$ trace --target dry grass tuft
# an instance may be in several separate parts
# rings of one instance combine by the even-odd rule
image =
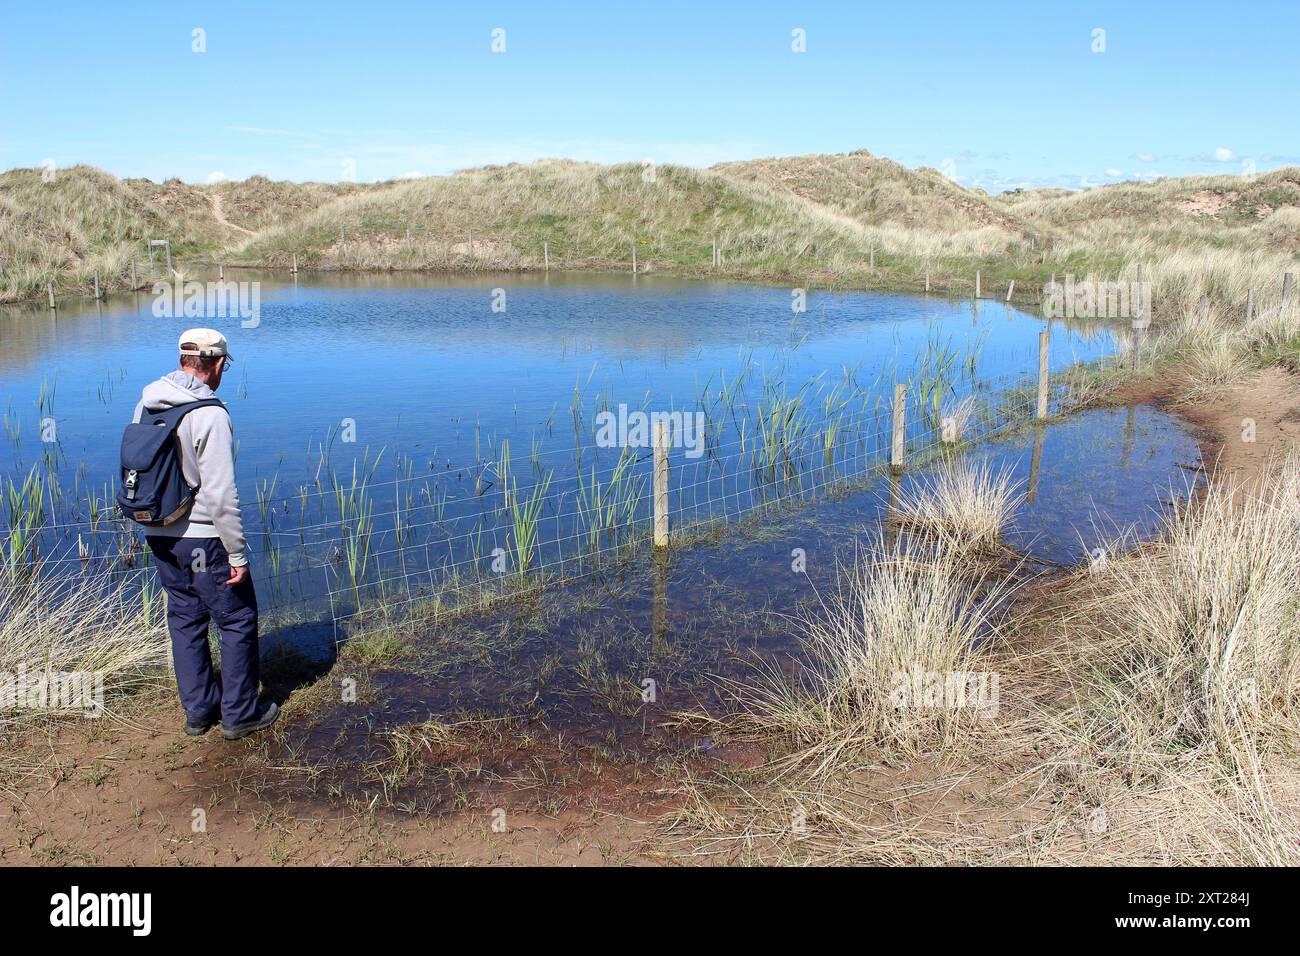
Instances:
[[[31,577],[18,578],[0,570],[0,675],[46,675],[81,672],[100,675],[106,699],[136,689],[155,678],[168,659],[169,644],[161,597],[155,591],[142,596],[125,588],[120,576],[89,572],[55,582],[38,571]],[[8,729],[48,715],[47,711],[21,708],[0,713],[0,729]]]
[[[1000,553],[1002,532],[1023,499],[1023,494],[1009,469],[995,472],[988,463],[967,458],[944,464],[935,472],[922,476],[915,487],[899,501],[895,519],[902,528],[936,538],[952,553],[965,556],[992,555]]]
[[[1300,463],[1291,458],[1266,484],[1244,488],[1219,484],[1172,516],[1160,541],[1113,560],[1078,583],[1055,627],[1058,637],[1049,656],[1062,693],[1043,718],[1060,749],[1051,766],[1083,801],[1126,823],[1112,829],[1099,854],[1119,861],[1253,863],[1300,862],[1295,819],[1300,807],[1300,779],[1294,753],[1295,712],[1300,699],[1300,515]]]
[[[802,658],[810,663],[794,683],[774,676],[748,701],[749,720],[762,732],[784,738],[794,749],[788,765],[818,775],[842,770],[878,746],[907,751],[950,744],[967,727],[996,708],[996,700],[981,699],[978,663],[980,650],[999,638],[998,619],[1012,590],[1010,584],[993,581],[941,541],[924,545],[903,537],[892,545],[875,544],[842,572],[837,592],[805,610],[799,622]]]
[[[1233,766],[1250,755],[1242,746],[1258,744],[1289,721],[1300,692],[1300,521],[1300,474],[1293,459],[1272,483],[1251,490],[1215,485],[1200,503],[1183,508],[1169,520],[1161,543],[1109,562],[1099,575],[1092,595],[1077,606],[1066,626],[1090,638],[1076,650],[1095,677],[1090,712],[1098,723],[1089,735],[1101,765],[1119,766],[1131,780],[1158,777],[1163,769],[1190,752],[1205,751]]]

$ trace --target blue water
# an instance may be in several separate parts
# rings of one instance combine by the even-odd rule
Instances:
[[[701,386],[722,370],[734,374],[751,352],[754,364],[774,370],[784,362],[788,380],[797,384],[820,372],[858,366],[867,377],[896,364],[906,368],[936,335],[960,349],[979,344],[978,374],[984,377],[1034,369],[1041,320],[994,302],[981,302],[976,316],[970,302],[874,293],[809,293],[807,313],[795,318],[788,289],[643,277],[534,278],[512,275],[437,280],[402,276],[401,285],[377,289],[324,284],[262,285],[260,325],[246,329],[235,319],[154,318],[151,295],[115,298],[103,307],[51,319],[47,309],[0,310],[0,407],[13,407],[33,434],[38,420],[34,404],[43,380],[57,381],[56,417],[64,451],[96,473],[112,470],[118,429],[128,419],[142,385],[173,368],[176,336],[190,326],[209,322],[228,336],[235,362],[220,393],[233,412],[239,438],[242,476],[260,475],[284,458],[283,478],[302,477],[303,449],[345,418],[357,420],[359,445],[426,449],[465,463],[473,460],[472,432],[475,422],[485,434],[524,441],[543,432],[553,407],[559,424],[567,420],[574,387],[638,407],[646,397],[673,408],[693,404]],[[1112,348],[1108,332],[1054,325],[1052,367],[1105,354]],[[493,288],[505,289],[506,312],[491,312]],[[14,465],[13,448],[0,449],[0,465]]]
[[[1035,372],[1041,319],[999,303],[875,293],[809,292],[804,314],[792,313],[790,289],[645,276],[323,276],[294,283],[262,273],[232,272],[229,279],[260,282],[260,316],[252,329],[235,318],[156,318],[151,294],[115,297],[104,304],[66,302],[56,315],[36,306],[0,310],[0,408],[22,435],[0,446],[0,475],[19,478],[36,465],[64,490],[51,515],[63,532],[44,546],[49,556],[67,552],[79,533],[104,560],[117,560],[122,531],[99,522],[91,532],[86,495],[115,480],[118,439],[144,384],[174,368],[177,336],[191,325],[212,325],[227,334],[235,363],[220,389],[235,421],[238,476],[259,586],[273,607],[347,601],[339,544],[352,527],[333,508],[332,475],[347,486],[358,462],[371,471],[371,554],[360,583],[389,592],[436,586],[435,566],[484,574],[493,547],[511,547],[496,463],[509,442],[513,479],[524,494],[551,475],[537,564],[568,560],[562,545],[547,553],[547,542],[572,538],[578,468],[607,477],[622,450],[592,448],[594,415],[602,408],[709,410],[720,463],[682,462],[682,475],[710,471],[704,490],[741,509],[766,479],[752,475],[754,433],[738,430],[737,419],[759,417],[774,399],[802,393],[811,435],[826,399],[853,393],[842,412],[850,422],[870,422],[837,446],[832,476],[844,478],[882,453],[878,425],[894,381],[916,379],[944,350],[963,358],[944,372],[946,396],[995,391]],[[1111,353],[1115,343],[1104,327],[1053,323],[1049,363],[1054,370]],[[41,445],[38,399],[43,386],[52,387],[58,446]],[[915,406],[909,412],[909,440],[923,441],[929,425]],[[635,456],[636,480],[648,477],[648,453]],[[338,429],[346,419],[355,424],[355,443],[346,443]],[[629,511],[629,520],[644,521],[648,501]],[[721,396],[740,379],[730,412]],[[687,489],[674,489],[675,503],[688,508]]]

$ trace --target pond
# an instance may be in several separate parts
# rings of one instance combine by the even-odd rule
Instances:
[[[838,570],[878,539],[886,525],[888,502],[931,471],[925,467],[898,477],[882,475],[871,485],[764,516],[764,520],[731,527],[658,560],[635,560],[547,593],[546,598],[429,624],[412,655],[380,667],[370,676],[376,691],[364,705],[327,706],[314,723],[296,730],[290,752],[347,792],[368,793],[356,770],[384,760],[386,733],[423,725],[499,727],[506,720],[520,735],[555,736],[637,766],[661,753],[678,754],[696,725],[682,715],[731,714],[741,698],[778,680],[796,680],[805,661],[800,643],[805,615],[836,590]],[[970,450],[996,469],[1010,469],[1024,498],[1007,538],[1027,560],[1015,575],[1023,583],[1053,564],[1074,564],[1155,533],[1170,499],[1185,499],[1201,479],[1198,440],[1181,421],[1148,406],[1089,409],[1046,426],[1021,429]],[[440,751],[427,779],[412,787],[403,799],[446,802],[459,792],[446,778],[475,775],[479,765],[458,767]],[[513,748],[495,741],[491,748],[468,751],[491,772],[510,773],[500,762]],[[656,690],[652,703],[641,696],[649,680]]]
[[[50,486],[41,536],[29,559],[137,571],[143,566],[132,530],[112,517],[118,441],[143,386],[174,368],[177,336],[186,327],[209,324],[227,335],[235,362],[220,391],[235,421],[238,476],[259,594],[266,609],[288,621],[330,622],[332,633],[370,609],[438,600],[450,606],[469,595],[579,574],[642,545],[649,528],[652,451],[634,426],[639,413],[674,413],[671,455],[674,533],[685,534],[777,504],[871,483],[889,454],[893,385],[905,382],[908,454],[923,456],[954,421],[965,439],[991,434],[1029,416],[1044,320],[999,302],[856,292],[802,290],[632,275],[320,275],[289,281],[282,275],[239,270],[229,279],[256,284],[256,317],[161,316],[153,294],[0,310],[0,376],[5,429],[0,475],[16,483],[35,471]],[[1050,322],[1049,364],[1054,373],[1116,352],[1116,336],[1106,325]],[[1040,458],[1043,485],[1087,497],[1078,466],[1090,460],[1089,441],[1058,442],[1051,432]],[[1070,539],[1074,519],[1045,513],[1032,532],[1058,542]],[[1147,470],[1157,478],[1175,473],[1182,447],[1170,445]]]

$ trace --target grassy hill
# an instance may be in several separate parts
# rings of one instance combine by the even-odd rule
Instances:
[[[1287,167],[1250,177],[1235,175],[1181,177],[1146,183],[1125,182],[1084,191],[1045,190],[1003,194],[993,200],[1006,209],[1066,239],[1057,254],[1084,270],[1117,271],[1127,263],[1144,263],[1155,282],[1158,297],[1185,310],[1206,294],[1230,310],[1242,309],[1249,289],[1267,298],[1279,295],[1282,274],[1297,271],[1300,248],[1300,167]]]
[[[726,264],[735,270],[760,275],[814,265],[828,272],[854,268],[865,255],[872,233],[859,222],[807,199],[711,171],[664,165],[648,170],[637,163],[607,166],[558,160],[522,165],[514,164],[404,182],[325,204],[312,212],[267,229],[233,251],[238,259],[284,265],[291,253],[323,268],[533,268],[543,266],[543,244],[548,244],[552,267],[630,269],[632,242],[636,242],[639,270],[701,271],[712,265],[712,244],[716,239]]]
[[[1137,233],[1163,246],[1201,245],[1210,248],[1252,249],[1265,254],[1300,255],[1300,167],[1289,167],[1250,177],[1236,175],[1187,177],[1144,183],[1123,182],[1081,192],[1050,190],[1003,194],[995,200],[1006,209],[1055,231],[1088,238],[1097,243],[1117,241]]]
[[[787,192],[838,211],[870,226],[893,225],[907,228],[955,232],[993,226],[1015,233],[1033,231],[1029,223],[992,201],[983,193],[959,187],[931,168],[911,170],[891,160],[875,157],[864,149],[847,154],[772,158],[720,164],[712,168],[721,174],[762,184],[774,190]]]
[[[119,179],[94,167],[82,165],[56,171],[50,178],[41,169],[16,169],[0,174],[0,302],[44,295],[47,283],[53,283],[59,294],[91,294],[97,271],[104,290],[123,290],[130,286],[131,262],[147,261],[146,241],[152,238],[170,238],[176,259],[210,258],[257,229],[368,187],[353,185],[274,183],[262,177],[212,186],[190,185],[173,178],[159,185],[147,179]],[[214,199],[222,216],[214,215]]]
[[[1144,183],[1124,182],[1084,191],[1045,190],[1003,194],[993,200],[1001,207],[1020,216],[1060,227],[1077,227],[1101,222],[1126,227],[1217,230],[1228,229],[1254,230],[1281,210],[1300,210],[1300,167],[1288,167],[1249,177],[1237,175],[1183,177]]]
[[[676,166],[600,165],[559,159],[476,169],[450,175],[372,184],[277,183],[260,176],[211,186],[117,178],[85,165],[61,171],[48,183],[37,169],[0,173],[0,301],[39,296],[51,281],[61,294],[88,294],[97,270],[106,289],[126,288],[132,259],[143,259],[146,238],[168,237],[181,260],[286,267],[295,257],[304,269],[463,270],[540,270],[548,247],[551,268],[629,270],[635,242],[639,271],[729,275],[738,278],[857,288],[920,288],[928,271],[932,289],[970,292],[979,269],[986,293],[998,293],[1014,278],[1020,292],[1032,295],[1053,272],[1117,279],[1144,263],[1160,291],[1182,301],[1208,293],[1233,303],[1294,268],[1300,245],[1300,169],[1293,167],[1253,177],[1190,177],[1147,184],[1123,183],[1085,192],[1039,190],[993,196],[953,184],[933,170],[915,170],[862,151],[727,163],[703,170]],[[712,261],[715,240],[722,264]]]
[[[208,188],[208,194],[219,197],[225,217],[238,231],[245,230],[258,231],[313,210],[333,200],[382,187],[352,183],[298,183],[270,180],[263,176],[254,176],[242,181],[224,182]]]
[[[146,237],[194,233],[195,241],[186,243],[187,251],[196,252],[215,243],[216,234],[170,217],[167,208],[149,200],[136,185],[85,165],[59,171],[49,180],[40,169],[13,169],[0,177],[0,299],[11,300],[44,292],[47,281],[62,289],[85,290],[98,270],[104,283],[115,287],[126,281],[131,254],[140,254]]]

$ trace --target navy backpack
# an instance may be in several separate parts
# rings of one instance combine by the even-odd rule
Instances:
[[[121,485],[115,498],[124,516],[146,527],[159,527],[169,525],[187,514],[200,486],[189,486],[184,476],[176,432],[185,415],[199,408],[224,405],[219,399],[211,398],[180,405],[157,412],[143,411],[140,422],[125,427],[121,446]]]

